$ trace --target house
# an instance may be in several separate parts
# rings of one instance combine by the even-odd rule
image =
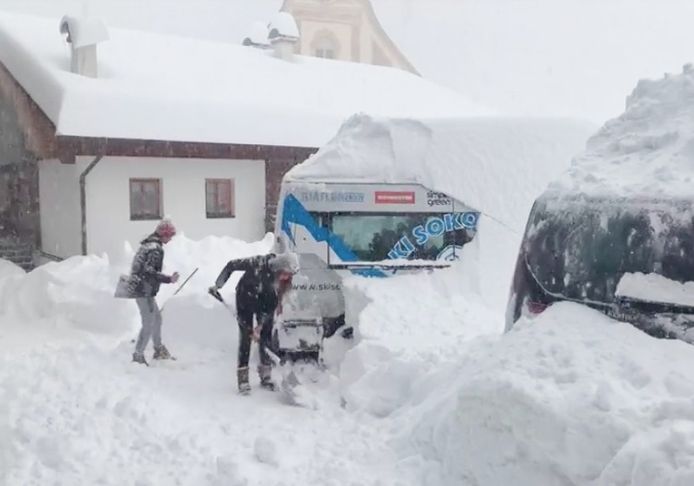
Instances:
[[[53,258],[92,253],[119,255],[126,240],[135,245],[163,215],[170,215],[187,236],[228,235],[252,241],[271,228],[281,176],[292,166],[308,157],[335,134],[342,121],[357,111],[381,116],[429,118],[487,113],[454,92],[399,69],[293,55],[299,31],[290,14],[280,12],[270,24],[268,45],[253,47],[109,28],[94,20],[66,17],[62,20],[0,13],[0,183],[0,258],[24,259],[34,250]]]

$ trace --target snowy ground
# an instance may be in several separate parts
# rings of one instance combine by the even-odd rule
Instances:
[[[229,312],[204,293],[227,258],[268,251],[271,239],[248,245],[231,239],[210,238],[197,243],[181,237],[169,244],[164,269],[190,273],[192,261],[201,267],[188,288],[168,302],[174,288],[166,287],[159,300],[165,307],[165,342],[180,360],[145,368],[129,362],[137,327],[137,313],[133,302],[112,299],[113,284],[126,265],[93,255],[45,265],[28,275],[5,261],[0,268],[0,440],[0,485],[81,484],[284,485],[309,483],[332,485],[420,485],[427,468],[403,464],[393,441],[401,433],[387,417],[408,402],[413,382],[455,359],[461,343],[477,335],[500,331],[503,323],[480,303],[466,302],[461,294],[469,285],[455,270],[421,276],[407,276],[371,285],[360,279],[351,283],[350,302],[370,302],[363,310],[358,346],[343,359],[345,344],[342,337],[325,345],[330,372],[306,384],[313,395],[313,408],[295,408],[280,403],[278,395],[258,390],[250,397],[239,397],[235,391],[236,324]],[[383,303],[392,298],[400,299],[415,282],[424,283],[418,300],[385,309]],[[222,292],[233,303],[233,279]],[[479,320],[486,326],[460,327],[460,321],[473,323]]]
[[[396,470],[396,457],[387,443],[389,435],[376,419],[351,413],[341,408],[335,380],[325,379],[314,385],[316,411],[282,405],[274,394],[258,391],[248,398],[235,394],[235,362],[237,335],[234,321],[228,311],[203,293],[222,263],[204,259],[213,247],[222,260],[268,250],[268,240],[251,246],[230,240],[206,241],[199,245],[183,240],[171,244],[166,264],[171,269],[185,255],[203,257],[202,268],[190,287],[165,307],[165,341],[180,360],[146,368],[130,363],[131,341],[137,329],[137,314],[133,303],[109,298],[120,267],[97,257],[78,258],[42,267],[26,276],[5,262],[0,270],[0,362],[0,472],[0,485],[79,484],[193,485],[292,484],[414,484]],[[233,292],[233,281],[225,291]]]
[[[3,261],[0,276],[0,484],[9,486],[97,484],[110,485],[290,485],[307,483],[333,485],[456,485],[691,484],[694,475],[694,380],[686,372],[694,363],[694,348],[680,342],[656,340],[626,325],[574,304],[555,305],[532,323],[522,323],[502,338],[502,317],[472,288],[471,265],[428,274],[373,281],[356,278],[347,282],[350,317],[360,320],[356,346],[341,356],[342,343],[333,342],[326,346],[330,372],[307,385],[313,394],[313,409],[284,406],[275,394],[257,390],[248,398],[235,394],[236,326],[228,311],[203,293],[226,258],[267,251],[271,239],[248,245],[231,239],[209,239],[197,244],[181,237],[168,248],[166,268],[191,271],[185,262],[199,261],[201,269],[188,289],[165,305],[165,341],[180,359],[146,368],[129,362],[138,319],[133,302],[113,300],[110,293],[123,264],[96,257],[77,257],[62,263],[46,265],[27,275]],[[173,289],[167,288],[160,301],[165,304]],[[233,284],[223,290],[232,301]]]

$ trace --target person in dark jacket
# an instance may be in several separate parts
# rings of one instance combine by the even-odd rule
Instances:
[[[221,301],[220,290],[235,270],[245,272],[236,286],[236,305],[239,336],[237,379],[239,393],[246,394],[250,392],[249,375],[249,361],[251,341],[254,331],[253,322],[254,316],[260,329],[259,338],[260,363],[258,369],[261,386],[274,391],[275,385],[271,378],[272,361],[266,352],[271,346],[275,313],[280,305],[283,294],[291,288],[292,276],[298,270],[298,261],[296,255],[288,253],[257,256],[229,261],[220,274],[214,286],[210,288],[210,293]]]
[[[161,334],[162,319],[160,310],[155,299],[161,284],[176,283],[180,275],[176,272],[169,276],[162,273],[164,254],[163,245],[167,244],[177,232],[174,226],[169,220],[162,220],[158,225],[153,233],[143,240],[132,262],[128,293],[135,299],[141,315],[142,325],[136,344],[132,359],[135,362],[148,365],[143,354],[151,337],[154,347],[153,359],[174,359],[162,343]]]

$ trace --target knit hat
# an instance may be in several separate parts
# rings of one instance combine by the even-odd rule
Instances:
[[[160,236],[164,236],[173,237],[176,233],[176,229],[172,222],[168,219],[162,219],[157,226],[155,230],[155,233]]]
[[[272,257],[269,261],[270,268],[275,272],[283,271],[294,274],[298,272],[299,267],[299,263],[298,258],[296,254],[291,252],[287,252],[285,253],[281,253]]]

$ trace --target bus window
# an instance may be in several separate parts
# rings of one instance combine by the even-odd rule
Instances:
[[[333,214],[330,226],[331,232],[342,240],[351,251],[355,254],[359,261],[381,261],[389,259],[389,255],[393,249],[404,238],[408,238],[412,243],[412,250],[407,259],[430,260],[437,260],[445,249],[463,245],[473,238],[467,229],[459,229],[443,232],[437,235],[428,235],[425,241],[418,240],[411,232],[418,226],[425,226],[433,218],[442,216],[440,214],[420,213],[397,214],[351,213],[344,214]]]

